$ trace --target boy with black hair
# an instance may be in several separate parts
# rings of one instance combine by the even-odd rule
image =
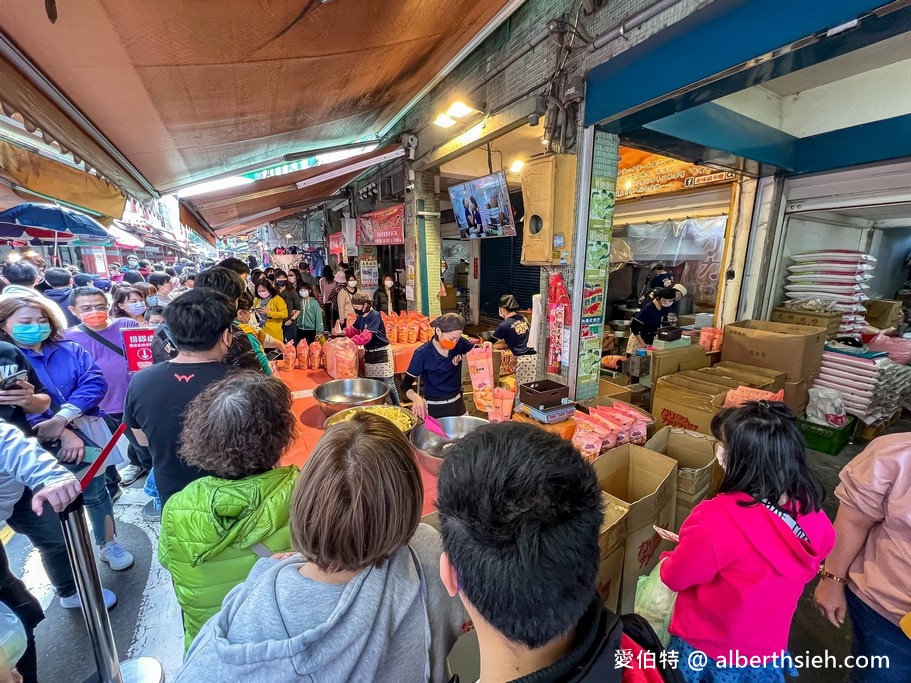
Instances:
[[[484,426],[448,447],[439,478],[437,502],[444,550],[439,574],[450,595],[460,595],[477,631],[480,651],[480,682],[498,681],[575,683],[579,682],[620,683],[626,670],[617,664],[621,651],[642,651],[623,631],[625,623],[604,607],[595,588],[600,559],[599,534],[603,522],[602,499],[596,475],[571,443],[532,425],[508,422]],[[662,680],[659,672],[636,668],[639,681]]]
[[[245,284],[249,277],[251,270],[247,263],[236,257],[229,257],[217,263],[216,267],[226,268],[238,274],[243,279]]]
[[[60,268],[50,268],[45,273],[45,282],[51,287],[44,292],[44,296],[52,301],[62,310],[67,321],[67,328],[72,327],[79,324],[80,320],[69,311],[69,302],[70,296],[73,291],[73,284],[74,278],[68,269]]]
[[[22,261],[5,263],[2,268],[2,278],[6,285],[0,294],[0,301],[16,297],[23,297],[40,298],[44,303],[48,303],[36,286],[40,279],[38,267],[31,261],[23,259]],[[66,329],[69,325],[68,319],[59,305],[55,301],[50,301],[49,306],[53,312],[55,320],[61,329]],[[49,285],[44,289],[50,289]]]
[[[132,430],[140,444],[148,446],[152,457],[156,483],[163,505],[175,493],[191,482],[211,473],[186,465],[178,456],[178,441],[183,425],[183,413],[191,401],[208,385],[226,376],[235,367],[222,363],[233,341],[232,326],[237,310],[236,302],[221,293],[209,288],[196,288],[185,293],[168,305],[164,313],[171,340],[178,352],[174,358],[142,370],[133,377],[126,398],[124,421]]]

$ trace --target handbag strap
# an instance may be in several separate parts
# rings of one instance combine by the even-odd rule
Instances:
[[[86,334],[91,338],[122,357],[126,357],[123,349],[112,342],[106,339],[89,328],[83,323],[78,326],[78,329]]]

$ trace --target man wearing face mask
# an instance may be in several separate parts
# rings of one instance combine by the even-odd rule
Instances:
[[[671,308],[677,300],[678,291],[668,287],[657,292],[654,299],[649,299],[633,317],[630,326],[631,333],[627,349],[627,354],[633,354],[639,348],[644,348],[649,346],[653,343],[659,329],[664,325]]]
[[[222,362],[232,342],[232,326],[237,310],[236,303],[220,292],[209,288],[195,288],[175,299],[165,310],[165,317],[171,338],[179,353],[174,358],[145,369],[134,375],[127,393],[123,421],[131,428],[139,443],[148,446],[155,471],[155,479],[162,504],[191,482],[212,473],[185,464],[178,455],[179,439],[183,426],[183,415],[190,402],[207,386],[223,378],[235,368]]]
[[[435,418],[464,415],[467,411],[462,395],[461,366],[464,354],[473,349],[475,345],[462,335],[465,327],[464,319],[456,313],[445,313],[430,323],[434,331],[434,337],[415,350],[407,371],[402,382],[402,392],[413,401],[412,411],[422,420],[428,414]],[[424,397],[415,390],[415,383],[420,378]]]
[[[345,335],[359,346],[363,346],[365,350],[364,360],[365,366],[364,377],[382,380],[390,389],[389,398],[393,405],[399,405],[400,403],[394,377],[394,362],[384,323],[379,312],[373,310],[371,297],[361,291],[354,295],[352,303],[358,317],[352,325],[346,328]]]
[[[79,287],[71,294],[69,310],[81,323],[65,331],[65,338],[82,346],[95,361],[108,385],[107,391],[99,406],[113,432],[122,421],[126,396],[131,377],[124,352],[122,330],[139,326],[135,320],[126,317],[114,319],[110,318],[104,293],[93,287]],[[128,454],[131,465],[124,469],[122,483],[128,485],[136,481],[151,468],[151,458],[147,450],[132,439]],[[115,468],[115,472],[109,472],[109,482],[120,481]],[[116,493],[116,485],[108,487]]]

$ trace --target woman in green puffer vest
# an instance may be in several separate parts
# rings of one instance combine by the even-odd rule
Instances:
[[[295,466],[280,467],[280,458],[293,442],[297,432],[291,393],[283,382],[254,371],[236,372],[206,388],[188,407],[180,443],[180,455],[188,464],[217,474],[196,480],[169,499],[162,512],[158,554],[160,563],[170,571],[183,618],[186,649],[206,621],[218,612],[227,593],[246,579],[257,559],[290,549],[289,518],[290,499],[299,471]]]

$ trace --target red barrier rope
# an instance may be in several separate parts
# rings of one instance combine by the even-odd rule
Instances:
[[[85,490],[108,457],[115,446],[116,443],[126,431],[126,427],[125,423],[121,423],[115,431],[110,441],[105,445],[96,461],[92,463],[80,482],[82,489]]]

